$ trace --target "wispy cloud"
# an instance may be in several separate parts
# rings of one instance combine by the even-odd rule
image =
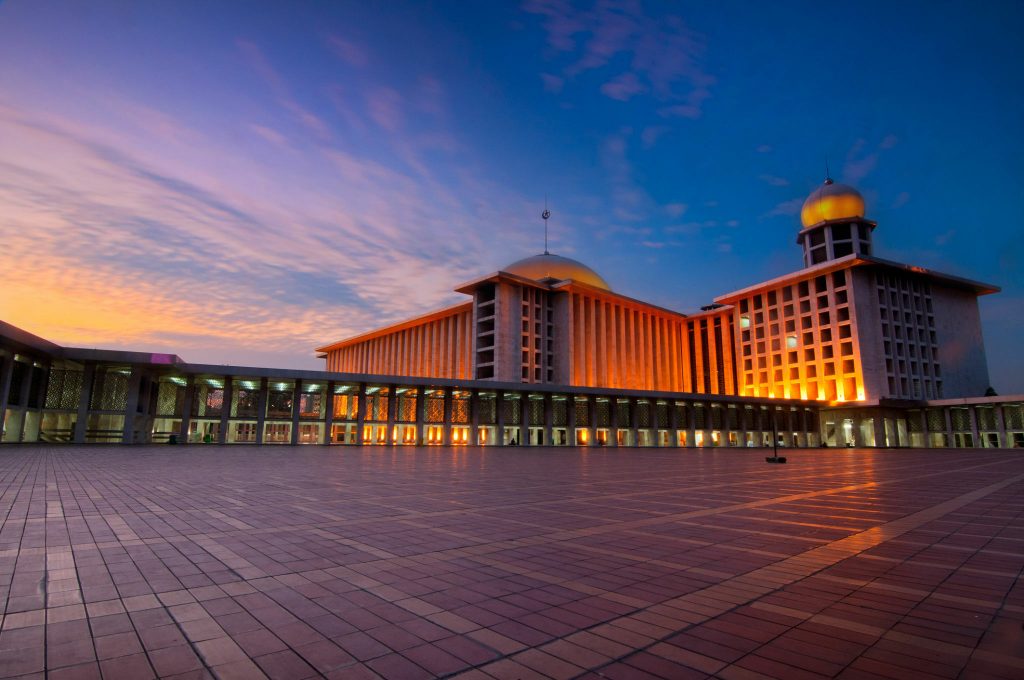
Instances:
[[[500,231],[521,208],[521,199],[488,182],[471,159],[453,156],[443,183],[422,159],[424,153],[458,154],[463,146],[444,128],[422,129],[392,138],[392,153],[375,158],[336,145],[337,131],[305,124],[319,116],[300,117],[297,129],[312,132],[313,147],[296,154],[284,133],[264,122],[239,125],[265,144],[241,145],[190,127],[169,114],[154,110],[143,116],[132,102],[106,113],[105,124],[90,124],[0,100],[0,204],[5,205],[0,266],[5,273],[0,317],[59,342],[175,351],[193,360],[236,361],[243,355],[286,364],[319,365],[311,356],[313,346],[458,299],[451,291],[460,274],[498,266],[501,252],[528,251],[521,233]],[[304,109],[254,46],[243,47],[271,86],[271,98],[288,114]],[[377,109],[378,123],[399,127],[401,119],[385,106]]]
[[[367,95],[367,109],[372,120],[387,131],[394,132],[402,126],[404,118],[402,107],[402,97],[395,89],[388,87],[378,87],[371,90]]]
[[[660,105],[659,114],[666,117],[698,118],[715,80],[700,64],[706,46],[703,36],[691,30],[680,17],[673,15],[655,18],[646,13],[641,3],[634,0],[623,2],[599,0],[588,9],[579,9],[565,0],[527,0],[523,6],[526,12],[541,16],[549,47],[563,65],[562,75],[570,79],[589,71],[607,72],[609,76],[599,88],[607,97],[623,101],[648,92]]]
[[[557,93],[561,92],[564,86],[564,78],[550,73],[541,73],[540,77],[545,91],[553,93]]]
[[[845,160],[842,170],[842,178],[844,182],[855,184],[859,183],[871,173],[877,165],[882,151],[890,150],[897,145],[898,139],[895,135],[889,134],[876,144],[872,146],[864,139],[858,139],[848,151]]]
[[[790,185],[790,181],[784,178],[769,174],[763,174],[758,178],[762,181],[772,186],[781,187]]]
[[[298,101],[292,94],[286,81],[271,64],[262,51],[255,43],[247,40],[240,39],[235,42],[238,49],[243,58],[249,65],[268,85],[282,107],[292,114],[295,120],[319,137],[327,139],[330,135],[328,125],[318,116],[302,105]]]
[[[779,216],[792,216],[798,214],[804,202],[804,198],[799,197],[784,201],[779,203],[761,217],[769,218]]]
[[[668,216],[674,219],[677,219],[685,213],[688,207],[685,203],[670,203],[665,206],[665,211]]]
[[[350,66],[362,68],[368,65],[369,61],[369,56],[366,49],[352,41],[337,35],[328,36],[327,43],[332,52]]]
[[[640,83],[635,73],[628,72],[619,75],[602,85],[600,89],[608,97],[621,101],[627,101],[631,98],[641,93],[645,92],[647,88]]]
[[[610,198],[613,217],[619,222],[633,223],[645,220],[649,215],[653,206],[653,201],[645,190],[637,184],[633,177],[633,169],[628,157],[628,139],[629,131],[623,131],[606,139],[601,150],[602,163],[607,174],[610,187]]]
[[[650,125],[643,128],[641,135],[641,139],[643,148],[650,149],[654,147],[659,139],[672,129],[665,125]]]

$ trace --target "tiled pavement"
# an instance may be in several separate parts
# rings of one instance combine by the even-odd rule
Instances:
[[[63,678],[422,678],[451,675],[469,678],[882,678],[1024,677],[1024,456],[1017,452],[790,450],[787,466],[766,465],[758,451],[384,449],[195,447],[0,448],[0,594],[6,602],[0,632],[0,677]]]

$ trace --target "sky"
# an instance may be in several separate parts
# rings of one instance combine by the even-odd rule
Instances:
[[[314,347],[464,299],[452,288],[543,249],[542,209],[548,200],[552,252],[580,259],[598,271],[617,292],[687,313],[715,297],[800,268],[799,207],[826,173],[861,190],[874,221],[876,255],[999,285],[1004,292],[980,299],[992,383],[1000,393],[1024,392],[1024,210],[1024,2],[561,2],[199,2],[147,3],[8,0],[0,3],[0,318],[59,344],[175,353],[193,362],[321,369]]]

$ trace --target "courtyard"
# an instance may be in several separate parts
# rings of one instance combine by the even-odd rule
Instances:
[[[788,465],[767,465],[762,450],[631,450],[191,446],[11,446],[0,449],[0,594],[4,599],[0,646],[0,677],[51,678],[480,678],[952,678],[1024,676],[1024,456],[1007,450],[787,450]]]

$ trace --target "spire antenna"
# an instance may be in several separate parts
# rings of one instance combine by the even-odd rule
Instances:
[[[549,255],[548,244],[548,220],[551,215],[551,213],[547,206],[547,197],[545,194],[545,207],[541,215],[544,222],[544,254]]]

